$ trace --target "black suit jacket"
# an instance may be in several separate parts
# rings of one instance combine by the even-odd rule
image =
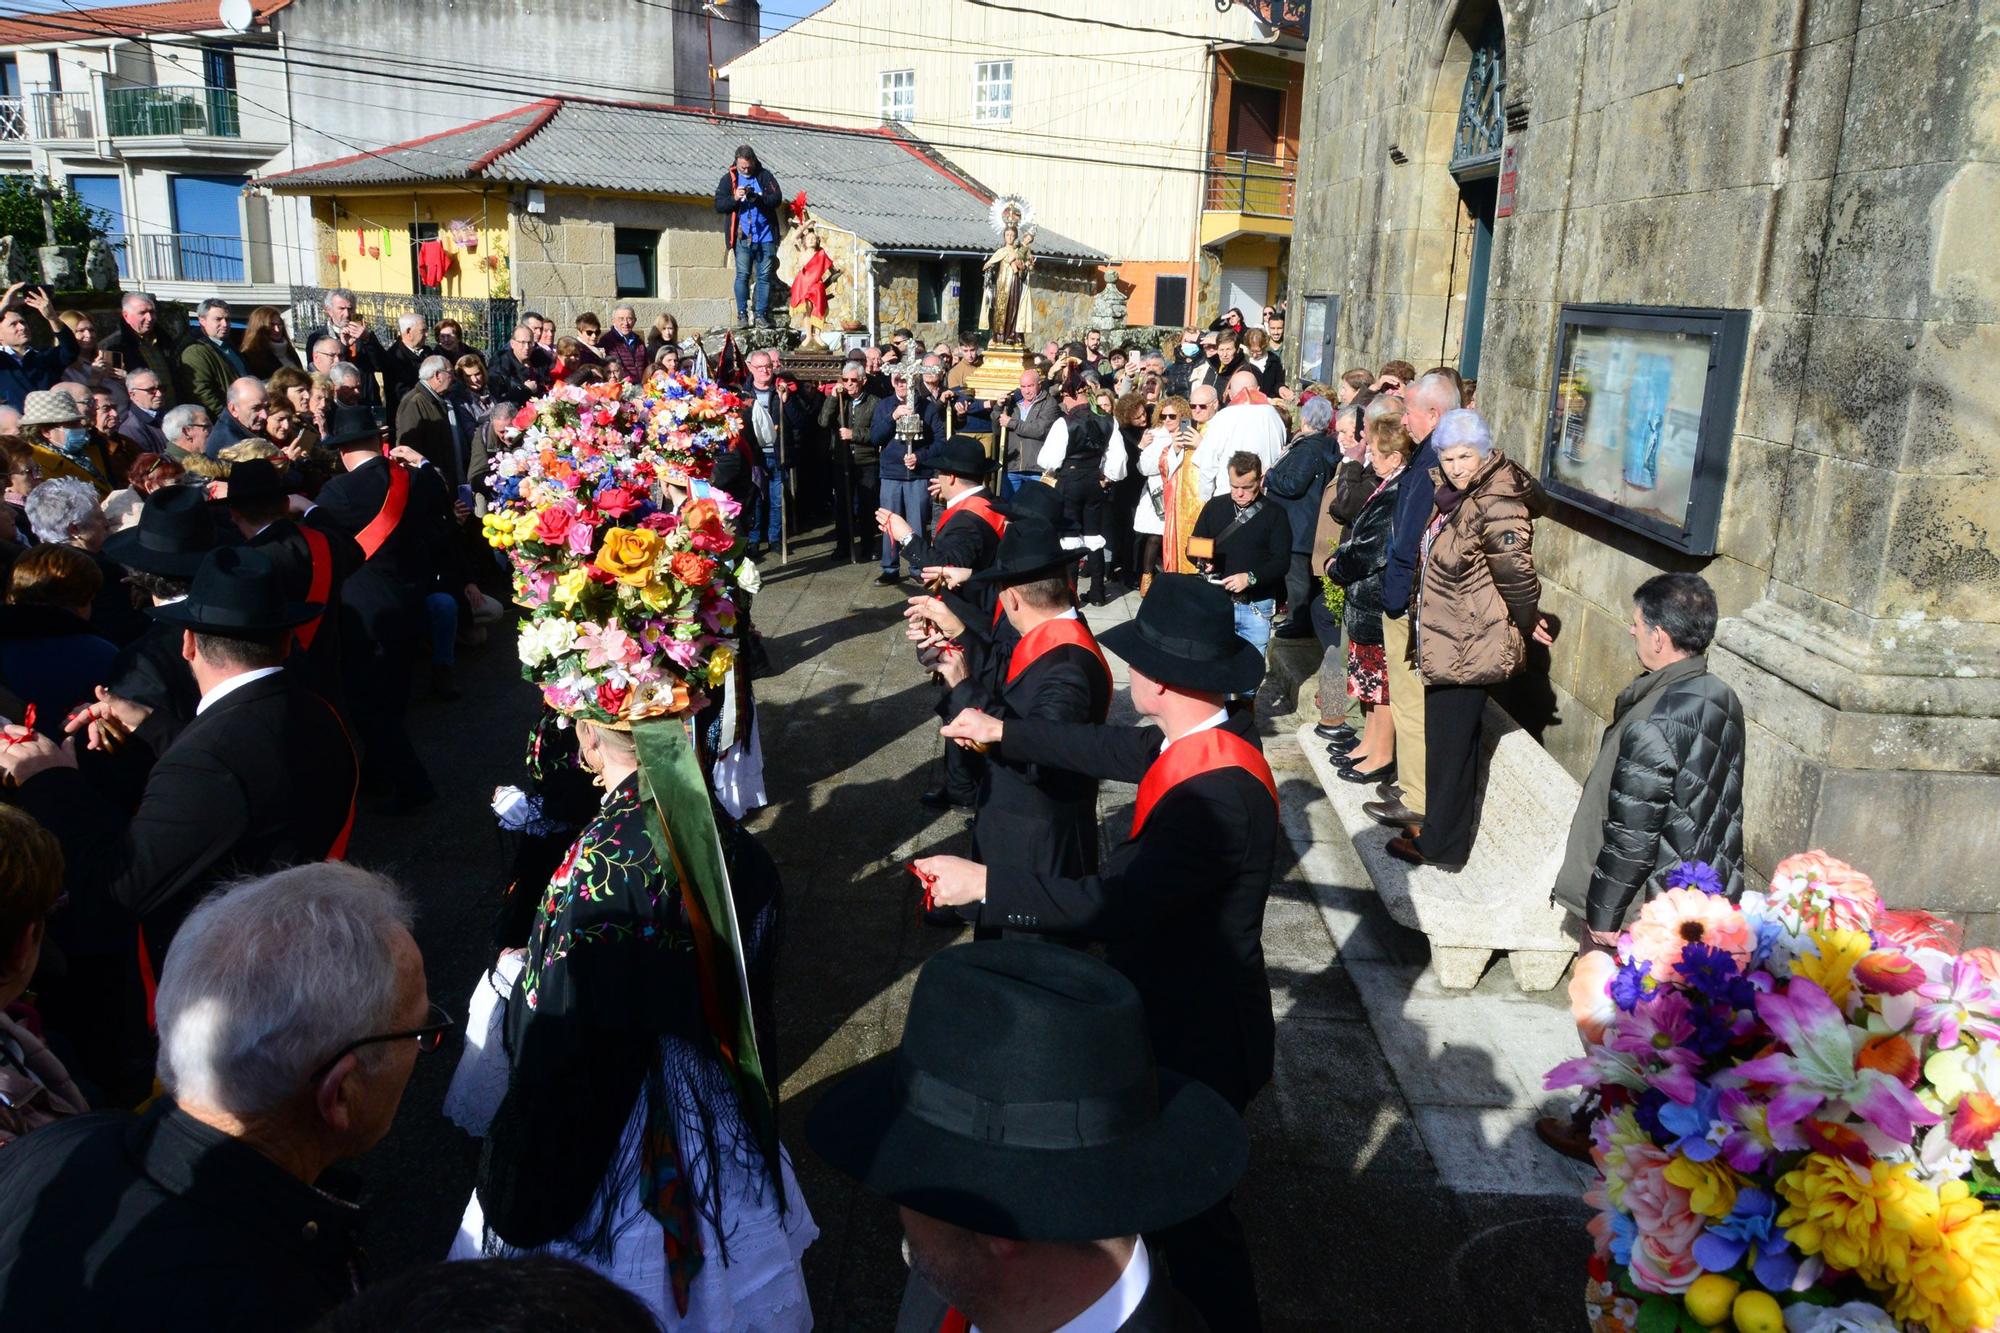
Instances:
[[[347,579],[343,588],[343,632],[383,645],[401,642],[422,631],[422,598],[436,582],[449,520],[450,495],[436,467],[409,468],[409,493],[401,519],[382,545]],[[320,490],[313,516],[321,526],[351,538],[357,537],[382,510],[389,491],[391,469],[402,465],[385,458],[370,458],[357,469],[334,476]]]
[[[1097,779],[1075,771],[1011,759],[996,753],[985,767],[973,837],[982,862],[990,867],[1006,866],[1059,877],[1080,877],[1098,871]],[[938,711],[947,721],[964,708],[978,708],[1010,723],[1025,720],[1088,724],[1102,721],[1108,710],[1113,684],[1102,662],[1086,648],[1065,644],[1041,654],[1012,683],[1007,680],[1014,640],[996,650],[967,635],[969,678],[948,692]]]
[[[499,350],[489,364],[488,384],[495,397],[506,401],[517,407],[547,392],[553,381],[553,372],[546,353],[539,348],[532,349],[527,364],[517,359],[510,346]]]
[[[325,858],[351,815],[357,764],[345,730],[331,706],[286,669],[225,694],[193,720],[160,753],[143,727],[126,744],[138,764],[155,752],[136,811],[103,797],[77,769],[44,770],[16,789],[17,803],[57,835],[64,852],[71,907],[88,914],[122,909],[140,918],[157,969],[179,924],[203,895],[227,879]]]
[[[162,742],[169,741],[194,719],[200,696],[190,665],[182,656],[183,631],[180,627],[154,621],[140,637],[123,648],[113,663],[106,687],[114,694],[153,709],[147,728]]]
[[[440,470],[448,489],[453,490],[465,481],[467,460],[453,431],[445,401],[420,384],[403,393],[394,415],[393,439],[414,449]],[[459,424],[469,443],[473,423],[461,414]],[[463,411],[458,404],[452,403],[453,411]]]
[[[341,334],[322,324],[309,331],[299,344],[305,351],[309,365],[312,347],[323,338],[331,338],[342,345],[342,359],[353,363],[361,372],[361,401],[370,406],[379,406],[382,401],[377,377],[380,372],[382,348],[372,329],[365,330],[352,349],[348,349]]]
[[[969,568],[976,573],[989,567],[997,556],[1000,537],[986,521],[967,508],[967,501],[945,510],[934,536],[916,531],[900,552],[919,568],[941,566]],[[959,590],[958,597],[985,624],[991,624],[998,591],[991,585],[969,585]],[[997,497],[985,492],[983,497],[990,502]]]
[[[1257,777],[1231,768],[1180,782],[1158,801],[1137,840],[1129,838],[1108,854],[1101,874],[1067,878],[1010,867],[991,868],[979,925],[1105,941],[1108,961],[1131,978],[1143,998],[1158,1064],[1206,1082],[1240,1110],[1272,1076],[1275,1026],[1260,939],[1279,831],[1277,807]],[[1139,783],[1160,753],[1161,733],[1149,727],[1103,727],[1022,719],[1008,722],[997,755],[1007,762],[1059,767],[1102,779]],[[1247,713],[1226,720],[1224,728],[1256,744],[1253,719]]]
[[[326,607],[313,631],[310,644],[303,652],[295,650],[290,665],[300,670],[309,686],[343,710],[349,694],[341,675],[345,583],[362,564],[360,550],[352,538],[315,519],[317,510],[307,520],[325,538],[333,567]],[[282,577],[288,599],[306,601],[313,582],[312,556],[306,537],[293,519],[279,518],[254,535],[246,543],[269,558]]]
[[[1159,1252],[1149,1250],[1151,1273],[1146,1293],[1130,1318],[1120,1325],[1120,1333],[1209,1333],[1209,1327],[1172,1285]],[[908,1278],[894,1333],[937,1333],[948,1312],[948,1303],[914,1270]]]
[[[418,371],[423,360],[430,356],[439,354],[436,348],[427,343],[412,351],[397,337],[392,339],[381,354],[379,362],[383,381],[383,402],[392,421],[403,397],[418,386]]]

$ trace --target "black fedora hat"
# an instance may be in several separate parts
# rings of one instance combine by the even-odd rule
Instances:
[[[1266,672],[1263,654],[1235,633],[1233,605],[1227,591],[1195,574],[1163,574],[1155,576],[1135,618],[1098,634],[1098,643],[1156,682],[1189,690],[1241,695],[1254,691]]]
[[[984,480],[993,467],[979,441],[968,436],[957,435],[949,438],[934,450],[924,463],[935,471],[973,480]]]
[[[1002,537],[992,565],[971,575],[969,584],[1012,584],[1052,576],[1076,560],[1078,554],[1064,550],[1053,526],[1040,516],[1026,515],[1013,518]]]
[[[282,473],[267,459],[248,459],[234,465],[228,477],[226,503],[233,506],[243,506],[267,503],[273,500],[284,500],[287,496]]]
[[[370,409],[364,406],[335,404],[329,413],[327,430],[321,438],[321,444],[334,449],[351,448],[362,442],[379,445],[381,438],[381,428]]]
[[[286,597],[281,574],[265,554],[247,547],[225,547],[208,553],[195,573],[189,595],[183,601],[151,607],[150,614],[158,621],[203,633],[231,637],[261,637],[305,623],[321,613],[323,604],[294,602]]]
[[[125,568],[182,580],[193,575],[216,542],[215,521],[208,508],[203,487],[170,486],[161,488],[146,498],[136,525],[111,535],[104,543],[104,556]]]
[[[918,977],[899,1049],[851,1072],[828,1090],[807,1120],[806,1138],[821,1156],[873,1193],[929,1216],[988,1235],[1036,1241],[1086,1241],[1151,1231],[1196,1216],[1232,1190],[1248,1162],[1247,1130],[1233,1109],[1207,1085],[1155,1067],[1141,999],[1127,978],[1081,951],[1036,941],[998,940],[954,946],[931,957]]]
[[[1062,521],[1063,503],[1061,494],[1054,486],[1037,481],[1030,481],[1019,486],[1010,498],[996,506],[1012,521],[1029,516],[1040,517],[1053,526]]]

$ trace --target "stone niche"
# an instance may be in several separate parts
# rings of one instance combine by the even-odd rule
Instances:
[[[1513,212],[1493,224],[1476,400],[1507,452],[1539,468],[1561,304],[1585,302],[1748,309],[1752,323],[1715,556],[1688,557],[1561,504],[1536,529],[1545,605],[1565,626],[1547,660],[1507,692],[1508,707],[1575,774],[1587,769],[1617,693],[1638,671],[1625,630],[1631,588],[1660,569],[1697,569],[1715,586],[1724,615],[1710,662],[1741,694],[1750,726],[1746,803],[1750,862],[1763,871],[1788,852],[1821,846],[1875,874],[1891,902],[1948,911],[1984,942],[2000,941],[2000,375],[2000,269],[1991,260],[1991,219],[2000,204],[2000,51],[1975,0],[1912,6],[1805,0],[1702,1],[1699,21],[1663,22],[1658,5],[1564,0],[1325,0],[1314,7],[1289,295],[1341,294],[1334,358],[1339,364],[1455,364],[1465,348],[1464,213],[1449,162],[1470,43],[1497,18],[1505,35],[1506,143],[1513,151]]]

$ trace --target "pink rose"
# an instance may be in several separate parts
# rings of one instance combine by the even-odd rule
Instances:
[[[596,546],[594,525],[579,520],[571,525],[566,534],[567,547],[572,553],[582,556],[588,556],[594,553]]]
[[[1638,1234],[1632,1249],[1630,1268],[1634,1284],[1643,1290],[1664,1294],[1685,1293],[1702,1271],[1691,1255],[1692,1246],[1703,1233],[1707,1222],[1691,1210],[1688,1191],[1666,1180],[1664,1165],[1649,1162],[1638,1170],[1624,1190],[1623,1206],[1636,1222]]]
[[[1770,889],[1772,900],[1796,907],[1809,928],[1869,930],[1882,912],[1882,903],[1869,876],[1820,849],[1785,857],[1774,869]]]

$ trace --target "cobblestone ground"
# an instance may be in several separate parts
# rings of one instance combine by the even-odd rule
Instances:
[[[1363,1010],[1354,965],[1423,963],[1423,940],[1387,921],[1355,861],[1312,841],[1313,778],[1276,722],[1267,741],[1286,802],[1286,829],[1293,846],[1268,912],[1265,940],[1280,1026],[1278,1077],[1252,1107],[1253,1165],[1236,1198],[1256,1259],[1270,1329],[1567,1330],[1582,1328],[1583,1205],[1557,1196],[1458,1193],[1425,1146],[1390,1061],[1425,1060],[1421,1041],[1388,1056]],[[898,592],[872,586],[874,566],[830,566],[823,543],[769,574],[755,606],[776,670],[757,684],[773,805],[752,823],[784,872],[788,914],[777,997],[785,1137],[822,1236],[806,1258],[819,1328],[890,1329],[903,1277],[895,1210],[825,1169],[802,1143],[802,1120],[830,1078],[895,1044],[917,968],[952,935],[922,925],[903,864],[910,856],[969,846],[962,815],[935,816],[917,803],[940,758],[931,689],[901,640]],[[490,955],[489,925],[507,859],[486,805],[494,784],[515,781],[534,698],[518,678],[508,634],[460,660],[463,701],[419,706],[414,729],[446,796],[418,818],[365,822],[356,835],[355,860],[396,874],[417,896],[432,995],[458,1014]],[[456,1226],[473,1174],[475,1147],[438,1112],[455,1054],[452,1046],[421,1063],[392,1135],[359,1166],[373,1210],[368,1249],[377,1276],[440,1256]],[[1130,788],[1107,788],[1103,811],[1114,837],[1129,819]],[[1130,613],[1116,605],[1089,613],[1099,628]]]

